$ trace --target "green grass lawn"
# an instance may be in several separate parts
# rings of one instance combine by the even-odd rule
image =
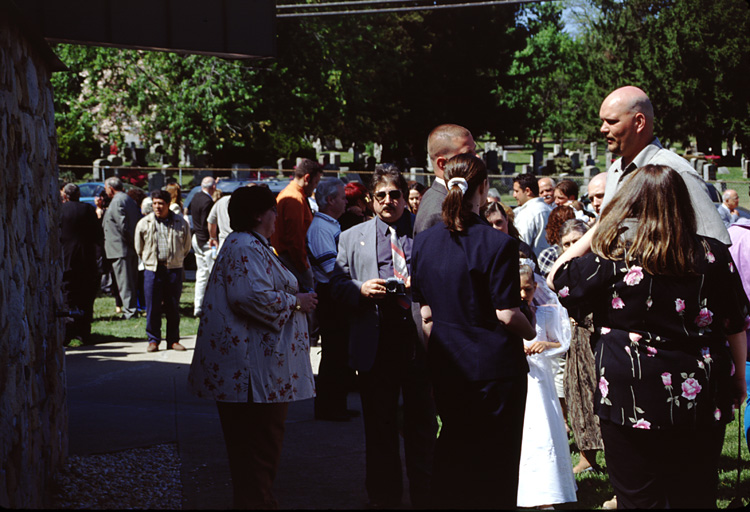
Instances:
[[[106,295],[96,299],[94,309],[94,321],[92,325],[92,343],[103,343],[120,340],[135,341],[146,339],[145,327],[146,323],[145,317],[128,320],[116,320],[115,299]],[[558,509],[599,509],[604,502],[612,498],[614,493],[605,473],[587,472],[577,475],[576,480],[578,487],[578,503],[559,505]],[[738,421],[736,419],[727,428],[719,469],[720,484],[718,508],[726,508],[735,497],[737,438]],[[198,327],[198,318],[192,318],[194,289],[194,282],[184,282],[180,304],[181,315],[180,328],[182,336],[196,335]],[[741,444],[743,462],[740,483],[740,496],[746,506],[750,501],[750,456],[743,436]],[[579,456],[571,435],[570,440],[573,464],[577,464]],[[596,459],[600,466],[606,468],[604,453],[600,451]],[[166,326],[164,321],[161,334],[165,335]]]
[[[139,340],[146,340],[146,323],[145,314],[141,317],[127,320],[119,319],[120,315],[115,312],[115,299],[110,296],[101,296],[95,299],[91,343],[102,343],[120,340],[134,341]],[[180,303],[180,336],[196,335],[199,321],[192,316],[193,310],[193,302],[195,282],[184,282]],[[166,334],[166,320],[162,320],[162,339]]]

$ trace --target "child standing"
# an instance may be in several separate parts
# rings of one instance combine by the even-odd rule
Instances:
[[[556,300],[548,301],[554,294],[541,293],[547,300],[534,301],[537,285],[533,270],[533,261],[521,260],[520,273],[521,299],[536,311],[536,339],[524,342],[529,366],[527,399],[525,412],[517,502],[518,507],[534,507],[551,509],[553,504],[576,502],[576,488],[564,420],[554,383],[555,366],[553,362],[554,357],[566,352],[570,343],[570,330],[567,313]],[[540,286],[545,287],[547,283],[541,282]]]

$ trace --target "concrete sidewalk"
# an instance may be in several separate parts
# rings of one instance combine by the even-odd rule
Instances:
[[[232,506],[231,484],[225,446],[214,402],[196,398],[187,390],[187,377],[196,337],[185,337],[180,342],[188,348],[187,352],[163,351],[146,353],[146,342],[119,341],[66,350],[69,421],[69,453],[76,455],[104,453],[165,443],[177,443],[182,463],[183,509],[226,509]],[[364,432],[361,417],[343,423],[313,420],[313,400],[292,403],[289,410],[281,462],[275,485],[277,499],[282,509],[361,509],[366,504]],[[349,408],[361,410],[358,394],[349,393]],[[321,347],[312,347],[311,357],[316,374]]]

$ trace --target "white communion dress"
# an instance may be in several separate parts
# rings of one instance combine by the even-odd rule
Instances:
[[[517,503],[518,507],[530,507],[575,502],[577,488],[574,477],[565,423],[554,383],[556,369],[555,356],[565,354],[570,345],[571,334],[567,311],[558,303],[537,306],[536,314],[536,339],[524,342],[529,345],[536,341],[552,341],[561,343],[560,348],[548,349],[541,353],[527,356],[529,367],[527,396],[524,422]]]

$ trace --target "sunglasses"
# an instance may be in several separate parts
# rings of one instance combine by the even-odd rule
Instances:
[[[374,194],[375,198],[380,202],[384,202],[386,195],[390,197],[391,200],[396,201],[402,197],[402,192],[399,190],[391,190],[387,192],[385,191],[380,191]]]

